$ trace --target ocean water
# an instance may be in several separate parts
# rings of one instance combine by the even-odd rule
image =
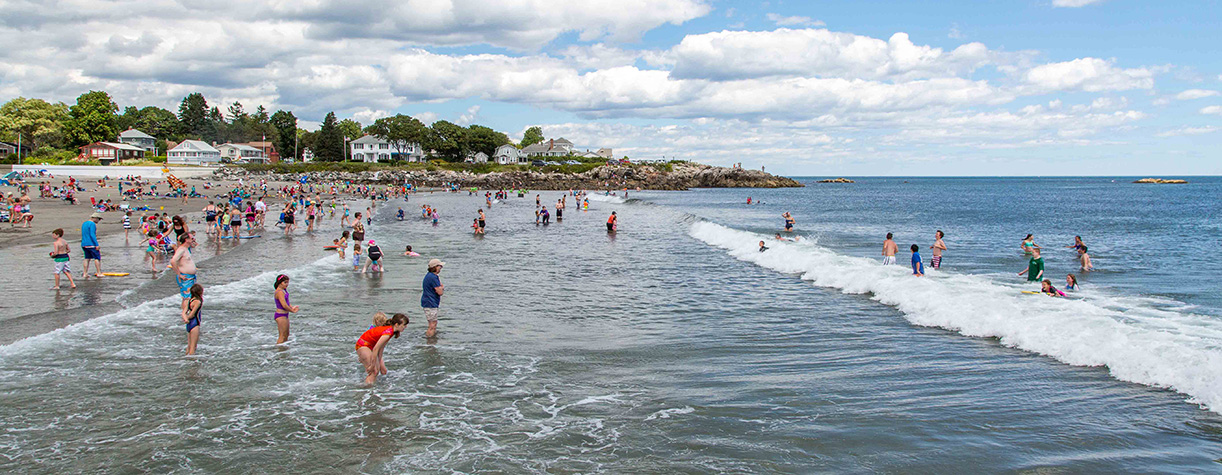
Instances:
[[[0,472],[95,471],[329,473],[478,472],[735,473],[1064,471],[1077,472],[1217,472],[1222,464],[1222,321],[1216,232],[1222,180],[1201,177],[1184,186],[1142,186],[1117,178],[995,179],[864,178],[851,185],[815,184],[801,189],[632,192],[628,199],[593,195],[588,213],[571,204],[563,222],[535,226],[533,195],[488,208],[488,235],[472,236],[468,230],[483,197],[427,193],[380,205],[368,233],[388,254],[385,275],[354,275],[348,262],[320,249],[339,233],[338,221],[324,221],[317,233],[284,237],[274,232],[226,249],[206,248],[199,275],[206,288],[199,356],[187,359],[174,284],[166,279],[108,280],[77,291],[48,312],[38,300],[5,307],[0,350]],[[408,313],[413,323],[385,352],[390,374],[368,389],[352,346],[376,310]],[[1046,250],[1047,273],[1060,288],[1067,272],[1081,275],[1082,290],[1063,300],[1020,293],[1031,288],[1015,273],[1026,265],[1017,243],[1030,232]],[[944,268],[916,279],[905,266],[882,267],[877,261],[883,234],[894,231],[905,264],[913,242],[925,250],[937,228],[947,233]],[[418,296],[427,257],[445,259],[442,330],[436,342],[425,341]],[[276,347],[271,284],[280,272],[292,276],[291,297],[303,310],[293,317],[291,344]],[[1077,273],[1069,247],[1076,233],[1091,247],[1097,272]],[[797,218],[797,243],[774,241],[784,210]],[[23,248],[0,251],[25,266],[45,266]],[[443,218],[437,227],[418,217],[421,203],[437,206]],[[610,236],[602,226],[612,209],[621,217],[620,232]],[[398,255],[408,243],[424,256],[412,259]],[[554,203],[561,192],[541,192],[544,203]],[[401,205],[409,218],[392,218]]]

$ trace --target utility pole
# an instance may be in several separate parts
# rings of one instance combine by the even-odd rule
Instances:
[[[18,160],[18,164],[22,164],[21,156],[22,147],[21,142],[22,144],[22,137],[20,132],[17,133],[18,137],[18,145],[17,150]]]
[[[299,131],[294,125],[295,131],[294,154],[294,161],[301,157],[300,156],[298,151],[299,137]]]

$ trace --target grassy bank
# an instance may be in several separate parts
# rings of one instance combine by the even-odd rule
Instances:
[[[268,172],[284,174],[295,174],[315,172],[357,172],[387,170],[432,171],[448,170],[458,172],[467,172],[475,174],[485,174],[495,172],[536,171],[554,173],[564,173],[573,174],[586,172],[603,165],[605,161],[600,160],[595,162],[589,162],[572,165],[553,165],[538,167],[527,165],[503,165],[492,163],[475,164],[434,161],[423,163],[401,163],[397,164],[350,162],[321,162],[280,164],[239,164],[230,166],[242,168],[251,172]],[[667,163],[626,165],[633,167],[649,167],[666,172],[670,172],[674,162]]]

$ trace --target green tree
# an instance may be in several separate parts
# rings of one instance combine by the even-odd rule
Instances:
[[[118,116],[117,121],[118,127],[120,131],[124,131],[133,128],[139,116],[139,109],[134,106],[127,106],[122,114]]]
[[[181,132],[181,125],[177,117],[171,111],[155,106],[148,106],[139,110],[136,120],[131,126],[159,139],[180,139]]]
[[[538,126],[532,126],[525,131],[521,142],[520,143],[521,147],[526,147],[534,144],[543,142],[544,138],[542,128]]]
[[[452,162],[461,162],[464,158],[467,147],[466,129],[450,122],[442,120],[432,124],[430,138],[430,148],[437,151],[438,155],[444,160]]]
[[[282,110],[277,110],[268,121],[276,132],[276,146],[281,157],[286,158],[290,157],[296,159],[300,159],[300,151],[296,144],[297,120],[293,113]]]
[[[394,116],[378,119],[370,126],[366,128],[366,132],[381,139],[389,142],[398,155],[406,154],[411,144],[421,145],[429,141],[429,128],[413,117],[407,115],[399,114]]]
[[[225,131],[227,124],[224,117],[219,108],[214,106],[209,111],[205,125],[205,132],[201,140],[208,142],[218,142]]]
[[[472,125],[468,127],[466,135],[468,147],[471,152],[482,152],[491,157],[495,154],[495,149],[510,142],[508,135],[496,131],[488,127],[477,125]]]
[[[203,139],[209,131],[209,108],[205,99],[201,93],[192,93],[185,97],[180,104],[178,112],[178,118],[181,124],[183,133],[193,138],[199,139]]]
[[[316,159],[320,161],[338,162],[344,160],[346,155],[345,150],[344,136],[340,130],[334,112],[329,112],[326,116],[314,141],[313,151]]]
[[[312,151],[316,150],[316,140],[318,133],[299,128],[297,130],[299,155],[304,155],[304,150],[309,149]]]
[[[338,123],[338,127],[343,136],[351,140],[354,140],[363,136],[362,125],[358,122],[352,119],[343,119]]]
[[[19,133],[23,146],[28,145],[32,151],[45,146],[57,147],[62,146],[65,133],[64,125],[69,119],[68,106],[63,103],[49,103],[40,99],[27,99],[23,97],[17,97],[0,106],[0,133],[7,139],[16,142]]]
[[[77,97],[77,103],[69,108],[69,119],[67,124],[68,136],[72,145],[80,146],[99,141],[108,140],[115,141],[119,132],[117,116],[118,107],[107,93],[103,91],[91,91]]]
[[[264,106],[260,105],[256,110],[256,112],[250,115],[246,129],[246,136],[251,140],[264,140],[276,143],[279,139],[279,131],[271,122],[268,111]],[[280,150],[282,156],[288,156],[282,148]],[[291,140],[291,129],[289,132]],[[291,148],[288,153],[291,154]]]

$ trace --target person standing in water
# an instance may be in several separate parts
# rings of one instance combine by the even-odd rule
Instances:
[[[919,253],[919,248],[915,243],[911,247],[912,254],[911,263],[913,270],[913,276],[924,276],[924,269],[922,259]]]
[[[379,374],[386,375],[388,371],[384,364],[383,357],[383,350],[391,338],[398,338],[409,322],[408,318],[403,314],[399,313],[387,320],[384,315],[379,313],[380,317],[375,316],[374,326],[363,333],[358,339],[355,346],[358,358],[366,372],[365,384],[370,385],[375,383]]]
[[[1094,271],[1093,266],[1090,255],[1088,254],[1088,250],[1087,246],[1083,245],[1077,249],[1079,256],[1082,271],[1085,272]]]
[[[1044,269],[1044,262],[1041,256],[1040,248],[1036,247],[1032,249],[1032,256],[1029,261],[1028,268],[1020,272],[1017,274],[1021,276],[1026,274],[1028,282],[1039,282],[1043,279]]]
[[[608,232],[613,232],[617,231],[618,219],[617,215],[615,211],[613,211],[607,221],[606,226]]]
[[[287,289],[289,284],[290,278],[286,275],[282,274],[277,277],[275,282],[274,301],[276,308],[274,315],[274,321],[277,323],[278,333],[277,345],[283,344],[287,342],[289,335],[289,315],[299,311],[299,307],[291,304],[289,293]]]
[[[65,275],[69,281],[71,288],[75,289],[76,286],[70,272],[69,253],[70,252],[68,244],[63,238],[63,228],[57,228],[50,233],[54,236],[53,251],[50,252],[50,256],[53,260],[54,264],[54,285],[51,289],[58,290],[60,287],[60,274]]]
[[[796,221],[789,212],[784,212],[786,213],[781,214],[785,221],[784,227],[786,232],[792,232],[795,225],[796,225]]]
[[[422,288],[421,305],[428,323],[428,327],[425,334],[426,338],[432,338],[436,336],[436,331],[441,298],[444,294],[444,285],[440,282],[439,274],[446,263],[436,259],[431,259],[428,263],[428,272],[424,278],[422,284]]]
[[[882,261],[883,265],[892,265],[896,264],[895,257],[898,251],[898,246],[893,240],[893,233],[887,233],[882,252],[883,259]]]
[[[478,211],[478,234],[484,234],[485,230],[486,221],[486,217],[484,212],[482,209]]]
[[[935,242],[931,247],[932,252],[931,263],[931,267],[935,269],[940,269],[940,263],[941,265],[943,251],[947,249],[943,241],[944,234],[942,230],[937,230],[935,234]]]
[[[97,236],[97,223],[103,219],[103,215],[97,212],[93,212],[88,221],[83,222],[81,234],[82,238],[81,245],[84,257],[84,264],[83,275],[86,280],[89,276],[89,265],[91,261],[95,262],[96,270],[94,277],[102,277],[101,262],[101,256]]]
[[[188,335],[187,342],[186,355],[191,356],[195,354],[200,333],[203,287],[198,284],[193,284],[189,289],[189,297],[184,305],[181,316],[185,326]]]
[[[1020,250],[1026,254],[1032,254],[1034,250],[1039,250],[1041,247],[1034,243],[1034,239],[1033,234],[1027,234],[1020,244]]]
[[[188,301],[191,297],[190,288],[196,284],[196,278],[197,268],[193,261],[191,253],[191,248],[195,242],[193,234],[187,233],[179,236],[179,242],[173,256],[170,261],[170,266],[174,273],[176,281],[180,290],[180,296],[183,298],[182,305],[184,312],[187,307]]]

